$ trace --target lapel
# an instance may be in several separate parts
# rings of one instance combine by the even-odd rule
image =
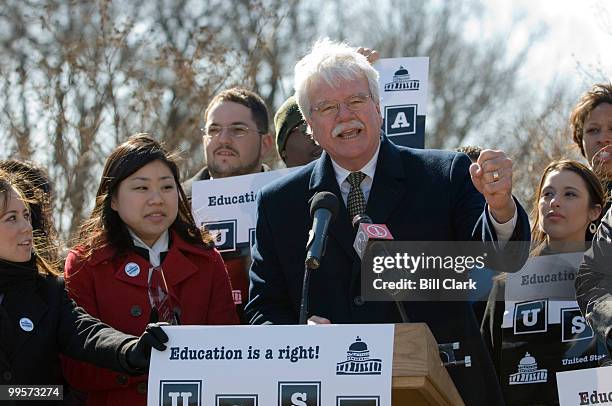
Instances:
[[[405,203],[406,186],[405,181],[406,176],[401,155],[399,149],[384,135],[381,136],[381,145],[375,171],[373,182],[366,207],[366,214],[369,215],[373,223],[388,225],[391,216],[401,203]],[[361,272],[361,261],[354,261],[351,272],[351,280],[353,284],[359,284]]]
[[[7,336],[13,333],[10,331],[13,327],[10,318],[5,310],[2,306],[0,301],[0,367],[3,367],[3,369],[10,369],[10,363],[8,357],[10,353],[10,348],[9,344],[10,338],[4,339],[3,334]],[[3,333],[3,329],[5,329]]]
[[[311,175],[309,188],[311,192],[311,196],[320,191],[327,191],[332,193],[338,197],[339,203],[339,210],[336,219],[329,225],[328,236],[336,240],[351,259],[355,254],[352,246],[353,232],[347,208],[342,199],[339,187],[331,161],[331,159],[325,151],[322,155],[318,160],[315,165]]]
[[[125,283],[142,287],[148,287],[148,273],[151,266],[148,261],[136,253],[130,252],[129,254],[119,257],[118,261],[114,261],[112,262],[116,267],[114,271],[114,278]],[[138,267],[138,275],[132,276],[126,272],[128,268],[132,271],[132,275],[136,266]]]
[[[405,169],[399,149],[383,135],[372,186],[365,211],[372,219],[374,223],[386,224],[394,210],[403,202],[407,190]],[[336,240],[350,258],[354,258],[355,254],[353,247],[354,233],[346,206],[342,198],[330,157],[325,151],[313,168],[309,186],[312,194],[321,191],[329,191],[339,197],[340,207],[337,219],[329,226],[329,235]]]
[[[178,235],[174,234],[173,237],[173,244],[161,265],[168,288],[169,294],[175,301],[175,303],[179,303],[179,300],[177,292],[178,286],[181,282],[185,280],[198,271],[198,267],[191,261],[184,254],[179,248]],[[202,262],[207,259],[204,255],[199,258]]]
[[[188,243],[184,242],[175,232],[172,232],[169,250],[161,265],[168,289],[168,293],[176,300],[179,300],[176,291],[176,286],[184,280],[188,278],[198,270],[197,266],[184,255],[183,250],[189,252],[193,251],[202,255],[202,261],[206,257],[200,253],[202,252],[195,247],[190,247]],[[126,283],[142,287],[148,289],[148,276],[151,265],[147,260],[134,253],[131,253],[123,257],[117,262],[119,266],[115,270],[114,278]],[[140,270],[138,275],[133,277],[128,275],[125,270],[128,263],[137,264]]]
[[[405,200],[404,198],[407,191],[406,184],[406,175],[401,155],[399,149],[383,135],[373,182],[366,208],[366,212],[372,219],[373,223],[380,224],[386,224],[394,210]]]
[[[14,323],[18,323],[15,327],[15,337],[13,357],[19,354],[21,348],[33,337],[40,336],[43,332],[37,330],[43,329],[43,325],[42,320],[48,310],[48,304],[39,294],[40,284],[38,288],[25,293],[23,300],[20,300],[20,305],[21,311],[15,318]],[[33,330],[29,332],[22,329],[19,322],[24,318],[28,318],[33,323]]]
[[[10,369],[10,363],[8,359],[4,349],[0,347],[0,367],[2,367],[4,369]]]

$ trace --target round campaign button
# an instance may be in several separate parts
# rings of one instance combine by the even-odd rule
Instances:
[[[22,330],[29,332],[33,330],[34,329],[34,325],[32,321],[28,318],[26,317],[24,317],[19,320],[19,324]]]
[[[135,277],[139,275],[140,271],[140,269],[139,265],[133,262],[128,262],[125,266],[124,270],[127,275],[131,277]]]

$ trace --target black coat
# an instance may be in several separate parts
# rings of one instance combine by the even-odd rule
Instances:
[[[9,331],[10,337],[5,336],[0,354],[0,385],[26,385],[63,384],[59,353],[121,372],[128,372],[120,360],[126,354],[120,354],[127,344],[137,338],[119,332],[87,314],[65,295],[63,278],[39,275],[33,288],[17,292],[10,292],[4,295],[0,308],[4,319],[1,325]],[[33,323],[33,329],[28,332],[20,327],[20,322],[25,317]],[[28,401],[18,401],[15,405],[28,405]],[[43,402],[46,406],[55,402]],[[37,405],[41,402],[31,403]]]
[[[484,199],[473,186],[468,170],[470,162],[466,155],[449,152],[418,150],[395,146],[383,136],[372,186],[365,211],[375,223],[387,225],[397,241],[459,241],[480,240],[486,236],[495,236],[486,219]],[[251,272],[250,301],[245,309],[252,323],[296,324],[298,320],[307,239],[312,220],[309,215],[309,199],[318,191],[328,191],[341,196],[329,155],[324,153],[317,161],[263,189],[258,198],[258,214]],[[352,246],[354,235],[345,205],[341,202],[337,219],[330,225],[326,252],[319,269],[313,272],[310,284],[310,313],[330,319],[332,323],[395,323],[402,321],[393,302],[363,301],[360,290],[360,264]],[[404,305],[411,321],[427,323],[439,343],[462,342],[458,356],[471,355],[472,368],[450,368],[449,372],[467,405],[501,405],[501,394],[491,360],[484,345],[474,313],[469,303],[443,302],[411,302]],[[518,220],[513,239],[529,241],[528,218],[518,204]],[[528,256],[526,251],[517,263],[517,270]]]
[[[609,350],[612,350],[612,208],[609,208],[604,216],[594,237],[591,248],[586,252],[575,282],[577,301],[583,314],[593,329],[595,333],[603,342],[607,341]]]

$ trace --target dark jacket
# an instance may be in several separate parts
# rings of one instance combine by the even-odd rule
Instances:
[[[188,179],[181,184],[187,197],[190,202],[192,198],[192,188],[193,182],[203,180],[207,180],[211,178],[207,167],[204,167],[198,171],[194,176]]]
[[[449,152],[418,150],[395,146],[383,136],[372,186],[365,211],[375,223],[387,225],[396,240],[421,241],[481,240],[485,235],[496,236],[486,219],[484,199],[473,186],[468,170],[470,162],[466,155]],[[296,324],[298,320],[307,239],[312,220],[309,215],[309,199],[318,191],[329,191],[341,197],[329,155],[325,152],[318,160],[264,188],[258,198],[258,214],[251,272],[250,301],[245,309],[252,323]],[[313,272],[310,284],[310,313],[330,319],[334,323],[396,323],[401,321],[394,302],[364,301],[361,295],[360,262],[352,246],[354,235],[345,204],[341,201],[338,216],[330,226],[325,255],[319,269]],[[501,395],[491,360],[482,340],[474,313],[469,303],[443,302],[411,302],[404,305],[411,321],[427,323],[439,343],[461,342],[458,358],[469,354],[472,359],[472,368],[450,368],[449,372],[465,402],[470,405],[501,405]],[[513,239],[529,239],[529,228],[526,214],[518,204],[518,220]]]
[[[35,287],[26,291],[8,293],[4,296],[0,309],[8,319],[11,326],[9,330],[12,336],[11,351],[0,351],[0,383],[4,385],[24,385],[63,384],[59,353],[124,373],[128,372],[121,358],[125,359],[124,348],[136,338],[119,332],[87,314],[66,296],[63,279],[49,276],[38,276]],[[33,323],[33,329],[28,332],[20,327],[20,322],[25,317]],[[14,405],[40,404],[40,402],[18,401]],[[55,403],[48,401],[45,405]]]
[[[586,252],[575,282],[577,300],[583,314],[593,329],[595,333],[605,344],[607,340],[608,349],[612,351],[612,207],[605,214],[595,235],[590,249]]]

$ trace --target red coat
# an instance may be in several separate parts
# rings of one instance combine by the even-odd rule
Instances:
[[[84,262],[77,251],[69,252],[65,266],[65,277],[69,295],[90,314],[121,331],[138,336],[142,334],[149,320],[151,308],[148,297],[147,286],[148,271],[151,266],[148,261],[134,252],[115,257],[113,248],[105,248],[94,252],[90,259]],[[232,297],[230,283],[221,255],[214,249],[204,249],[185,242],[176,233],[172,232],[169,250],[161,265],[170,295],[181,309],[180,320],[182,324],[201,325],[239,324]],[[87,404],[97,406],[146,405],[146,391],[147,375],[131,377],[64,357],[63,364],[65,377],[72,386],[89,394]],[[141,271],[135,276],[129,276],[125,271],[126,263],[137,263]]]

